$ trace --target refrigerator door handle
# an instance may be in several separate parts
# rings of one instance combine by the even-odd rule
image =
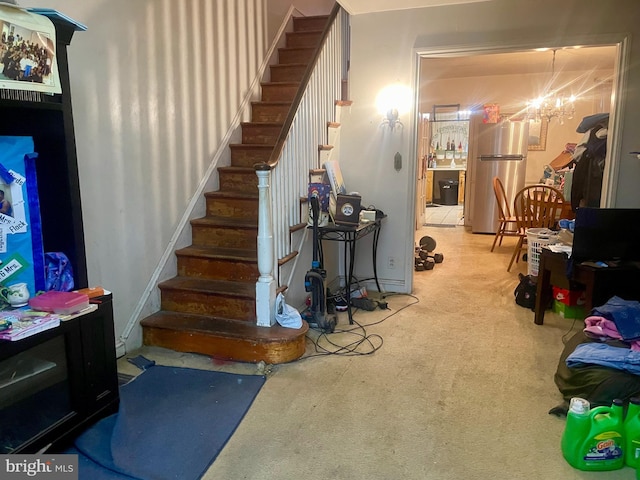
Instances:
[[[508,161],[523,160],[525,157],[521,155],[495,154],[493,155],[480,155],[479,158],[480,161]]]

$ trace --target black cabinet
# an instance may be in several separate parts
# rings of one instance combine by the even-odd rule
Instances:
[[[65,444],[90,424],[102,417],[117,411],[119,399],[111,295],[97,298],[99,302],[97,310],[75,318],[61,322],[59,327],[41,332],[16,342],[0,341],[0,454],[13,453],[35,453],[44,448],[54,451],[64,448]]]
[[[0,453],[34,453],[49,446],[54,452],[91,422],[117,410],[118,391],[112,299],[109,295],[98,298],[101,302],[96,311],[64,322],[58,327],[15,342],[0,341]],[[56,30],[56,56],[62,93],[51,95],[35,92],[19,92],[0,89],[0,136],[29,136],[33,138],[35,150],[38,154],[36,165],[44,252],[64,252],[72,263],[75,288],[84,288],[88,286],[84,236],[67,56],[67,50],[77,26],[60,15],[51,17]]]
[[[56,32],[56,56],[62,93],[51,95],[38,92],[19,92],[0,89],[0,136],[31,136],[38,156],[36,167],[44,252],[64,252],[73,266],[75,288],[84,288],[88,286],[80,191],[72,110],[67,55],[67,49],[75,30],[75,25],[63,19],[52,17]],[[16,98],[26,98],[29,100],[16,100]]]

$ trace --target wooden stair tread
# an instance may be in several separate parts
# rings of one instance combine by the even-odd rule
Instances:
[[[274,100],[266,101],[258,100],[260,101],[256,101],[250,102],[253,104],[251,105],[268,106],[282,106],[291,105],[292,101],[280,100]]]
[[[297,81],[270,81],[268,82],[263,82],[262,81],[261,86],[275,86],[273,87],[282,86],[299,86],[301,82]]]
[[[233,147],[244,147],[248,149],[253,148],[267,147],[265,149],[265,150],[269,149],[272,150],[276,146],[275,143],[238,143],[234,144],[231,144],[228,146]],[[226,167],[217,167],[220,168],[228,168]]]
[[[256,127],[275,127],[282,126],[284,122],[262,121],[251,121],[247,122],[241,122],[242,127],[243,126]]]
[[[191,277],[177,276],[159,283],[159,287],[162,289],[182,290],[195,292],[216,293],[231,296],[247,298],[255,297],[255,281],[241,282],[237,281],[219,280],[207,279]]]
[[[296,63],[282,63],[276,64],[269,66],[272,68],[278,68],[282,67],[283,68],[295,66],[298,67],[306,67],[308,63],[302,63],[298,62]],[[298,82],[291,81],[288,81],[284,82],[276,82],[279,83],[300,83]]]
[[[292,36],[316,36],[322,33],[324,31],[321,29],[312,29],[308,30],[295,30],[291,32],[286,32],[287,35]]]
[[[318,47],[314,46],[286,46],[284,47],[279,47],[278,50],[283,51],[313,51]],[[316,31],[310,31],[307,33],[314,33],[316,34],[320,32]]]
[[[248,173],[254,173],[255,175],[255,168],[251,167],[235,166],[226,166],[222,167],[217,167],[219,171],[227,172]],[[256,185],[257,183],[257,175],[256,177]]]
[[[201,333],[219,336],[265,342],[279,342],[291,340],[305,334],[308,330],[308,325],[304,320],[301,329],[284,328],[277,324],[269,328],[261,327],[251,323],[211,316],[165,311],[161,310],[145,318],[142,322],[142,326],[163,329],[168,329]]]
[[[257,262],[257,253],[255,250],[247,249],[224,247],[211,247],[192,245],[175,251],[176,255],[209,258],[214,258],[238,261]]]
[[[190,222],[192,226],[202,226],[213,227],[217,226],[221,227],[243,229],[257,229],[258,225],[256,220],[238,217],[225,217],[210,215],[194,219]]]
[[[258,143],[254,144],[238,143],[234,144],[229,144],[230,148],[243,149],[263,149],[267,150],[269,149],[273,149],[274,145]]]
[[[275,144],[257,143],[244,143],[240,144],[230,144],[230,148],[243,148],[248,150],[258,148],[263,148],[264,150],[273,149],[275,146]],[[219,169],[230,168],[228,167],[216,167]],[[248,168],[246,167],[234,167],[237,168]]]
[[[217,198],[216,197],[222,198],[239,199],[254,200],[258,201],[258,193],[252,193],[232,191],[222,191],[218,190],[218,191],[205,192],[204,195],[207,197]]]

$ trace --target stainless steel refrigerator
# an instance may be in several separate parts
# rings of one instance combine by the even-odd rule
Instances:
[[[515,195],[525,185],[526,164],[528,144],[528,122],[504,120],[491,124],[483,124],[480,116],[472,118],[469,158],[468,173],[470,177],[469,188],[469,205],[465,212],[465,218],[473,233],[495,233],[498,226],[498,209],[493,188],[493,180],[495,176],[499,177],[504,186],[506,195],[511,209]]]

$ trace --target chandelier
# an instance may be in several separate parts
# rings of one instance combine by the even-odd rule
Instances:
[[[559,124],[564,124],[565,119],[572,119],[575,113],[575,107],[574,103],[577,98],[573,95],[564,95],[560,90],[551,90],[546,93],[534,99],[527,102],[527,116],[532,119],[539,121],[544,117],[549,121],[554,117],[558,118]],[[553,82],[555,77],[555,67],[556,51],[554,48],[553,55],[550,86]]]

